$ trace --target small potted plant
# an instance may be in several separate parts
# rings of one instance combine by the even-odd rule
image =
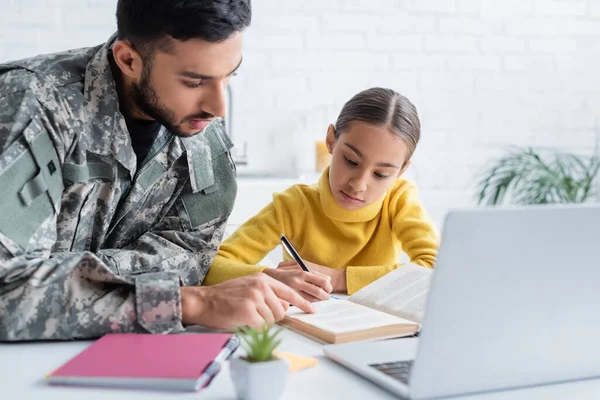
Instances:
[[[531,148],[516,148],[499,159],[493,160],[483,172],[478,173],[477,196],[478,203],[491,205],[512,204],[522,205],[568,203],[583,203],[597,200],[600,187],[600,156],[597,151],[592,156],[587,156],[555,151],[543,151]]]
[[[256,329],[247,327],[239,328],[237,334],[241,338],[246,352],[245,356],[234,358],[230,360],[230,371],[237,395],[239,400],[276,400],[280,398],[287,380],[289,369],[288,363],[284,360],[276,357],[273,352],[281,342],[278,336],[282,330],[266,326],[261,329]]]

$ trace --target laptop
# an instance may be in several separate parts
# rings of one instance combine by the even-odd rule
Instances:
[[[323,346],[326,356],[401,397],[416,399],[465,394],[575,380],[600,376],[600,211],[600,205],[552,205],[508,208],[483,208],[451,211],[447,214],[424,317],[419,337]]]

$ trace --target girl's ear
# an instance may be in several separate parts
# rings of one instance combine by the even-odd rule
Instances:
[[[326,142],[326,146],[329,153],[330,154],[332,154],[335,141],[335,126],[331,123],[328,127],[327,131]]]
[[[404,173],[409,167],[412,163],[410,159],[406,161],[405,162],[400,171],[399,172],[398,177],[402,176]]]

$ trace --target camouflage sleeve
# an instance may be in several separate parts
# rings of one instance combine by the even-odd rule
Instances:
[[[109,332],[141,332],[164,333],[182,330],[178,273],[168,271],[144,273],[136,276],[118,276],[94,253],[63,253],[27,252],[15,257],[7,254],[0,246],[0,340],[74,339],[98,337]]]
[[[168,214],[150,230],[131,243],[122,248],[100,250],[99,255],[112,267],[119,271],[123,275],[131,275],[159,271],[171,271],[178,274],[181,285],[199,285],[203,280],[217,252],[225,231],[227,219],[223,217],[207,222],[197,227],[188,226],[189,220],[185,208],[176,206],[171,208]]]
[[[0,285],[0,341],[94,338],[110,332],[141,332],[164,333],[182,330],[179,273],[167,270],[154,270],[132,275],[121,275],[108,264],[110,256],[85,252],[51,252],[57,237],[56,213],[60,203],[60,196],[54,196],[51,188],[46,188],[49,196],[37,196],[43,204],[36,208],[45,212],[28,213],[25,218],[19,217],[18,211],[10,212],[9,208],[20,201],[11,198],[10,185],[27,165],[19,163],[30,158],[28,145],[43,129],[55,146],[59,165],[63,159],[65,149],[73,139],[66,128],[61,128],[61,122],[47,119],[50,114],[61,119],[61,109],[42,110],[39,100],[30,90],[10,91],[6,79],[0,75],[0,176],[9,177],[3,181],[3,195],[0,199]],[[151,232],[147,240],[151,242],[165,240]],[[40,187],[32,184],[33,191]],[[32,227],[31,232],[23,233]]]

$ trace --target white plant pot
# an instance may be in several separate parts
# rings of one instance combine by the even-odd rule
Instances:
[[[285,360],[276,358],[272,361],[252,363],[238,357],[230,360],[230,370],[232,379],[234,384],[238,399],[243,400],[279,400],[282,394],[289,374],[289,365]]]

